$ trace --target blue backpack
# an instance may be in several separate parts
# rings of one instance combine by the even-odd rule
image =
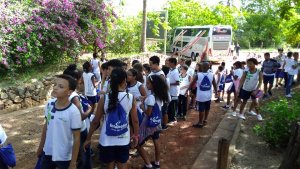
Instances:
[[[206,76],[208,75],[204,75],[203,73],[204,77],[201,82],[199,88],[200,86],[200,90],[203,91],[207,91],[211,90],[211,87],[212,85],[208,77]]]
[[[161,125],[161,113],[159,107],[157,103],[155,103],[152,109],[152,112],[150,117],[149,115],[148,121],[147,123],[148,127],[157,127],[160,123]]]
[[[14,150],[11,144],[6,145],[8,146],[4,146],[0,148],[0,156],[3,163],[10,167],[15,167],[16,165],[16,157],[14,151]]]
[[[128,95],[127,93],[120,101],[118,101],[116,108],[108,113],[106,124],[106,134],[109,136],[119,136],[127,132],[128,131],[128,127],[127,114],[124,109],[120,103],[125,97],[125,96],[129,96]]]
[[[228,83],[233,82],[231,73],[230,75],[227,75],[225,79],[225,83]]]
[[[83,112],[86,112],[88,109],[88,107],[91,103],[87,98],[81,95],[80,96],[80,101],[82,106]]]
[[[220,83],[221,84],[225,84],[225,76],[222,72]]]

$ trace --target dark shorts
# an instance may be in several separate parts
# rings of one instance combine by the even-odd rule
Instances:
[[[121,163],[126,163],[128,161],[129,157],[129,151],[130,147],[129,145],[121,146],[103,146],[99,145],[100,151],[100,160],[104,163],[110,163],[115,161]]]
[[[160,136],[160,131],[157,131],[153,133],[154,134],[147,137],[147,138],[142,141],[139,145],[142,146],[144,143],[145,145],[145,142],[151,138],[153,140],[158,140]]]
[[[168,104],[166,103],[164,103],[161,109],[162,115],[163,117],[166,113],[167,115],[168,108]]]
[[[218,92],[224,91],[225,85],[226,84],[220,84],[218,88]]]
[[[231,86],[231,87],[228,88],[227,92],[230,93],[234,93],[235,91],[235,87],[234,82]]]
[[[274,76],[269,76],[263,75],[263,83],[266,84],[273,84],[274,82]]]
[[[238,97],[246,101],[251,97],[251,99],[256,99],[256,97],[252,95],[252,92],[254,91],[250,91],[250,92],[245,90],[241,88],[240,91],[239,96]]]
[[[87,98],[92,104],[96,104],[97,102],[97,96],[87,96]]]
[[[277,69],[276,73],[275,74],[275,78],[284,78],[284,72],[282,72],[282,69]]]
[[[55,168],[62,169],[68,169],[70,164],[70,161],[52,161],[52,156],[46,155],[43,153],[42,157],[41,168],[44,169],[57,169]]]
[[[210,110],[211,100],[210,101],[202,102],[198,102],[198,111],[200,112],[209,111]]]

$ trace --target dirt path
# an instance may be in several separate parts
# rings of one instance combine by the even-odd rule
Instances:
[[[160,138],[161,144],[161,169],[186,169],[190,168],[203,147],[207,143],[209,139],[221,120],[225,112],[219,108],[219,105],[213,103],[207,126],[202,129],[198,129],[191,127],[194,122],[197,121],[198,113],[193,110],[188,112],[188,116],[187,121],[179,121],[176,126],[170,128],[162,133]],[[7,141],[13,144],[16,153],[17,163],[16,169],[31,169],[35,166],[36,158],[35,153],[39,143],[44,118],[42,109],[19,115],[16,113],[12,113],[11,116],[5,115],[1,115],[0,122],[9,137]],[[141,168],[143,164],[141,157],[137,157],[129,159],[129,166],[133,169]],[[151,155],[153,160],[153,145],[151,141],[147,141],[146,147]],[[93,149],[96,150],[97,142],[99,136],[97,132],[93,138]],[[99,168],[100,165],[96,155],[93,159],[94,167]]]

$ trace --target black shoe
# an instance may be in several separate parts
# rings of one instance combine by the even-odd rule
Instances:
[[[153,161],[150,163],[152,164],[152,168],[159,169],[160,169],[160,165],[155,164],[155,162]]]
[[[203,124],[197,123],[199,124],[193,124],[193,127],[196,128],[203,128]]]
[[[228,110],[230,107],[231,106],[225,105],[223,106],[222,107],[222,108]]]
[[[167,130],[168,128],[168,126],[166,125],[162,125],[162,130]]]
[[[141,169],[155,169],[153,166],[149,168],[148,166],[147,168],[145,164],[144,167]]]

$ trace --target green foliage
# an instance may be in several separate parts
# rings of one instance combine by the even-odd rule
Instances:
[[[253,128],[255,133],[263,137],[266,142],[272,147],[286,147],[288,143],[290,137],[291,131],[290,132],[292,122],[299,120],[300,114],[300,103],[299,94],[297,94],[292,97],[298,99],[288,100],[286,98],[282,98],[279,100],[273,101],[267,104],[265,104],[262,108],[262,112],[266,114],[265,122],[257,125]]]
[[[141,27],[141,23],[142,21],[140,17],[136,18],[132,17],[130,17],[126,18],[118,19],[115,27],[109,39],[110,39],[110,43],[109,50],[114,53],[119,54],[130,53],[139,51],[141,34],[140,32],[142,28]]]

